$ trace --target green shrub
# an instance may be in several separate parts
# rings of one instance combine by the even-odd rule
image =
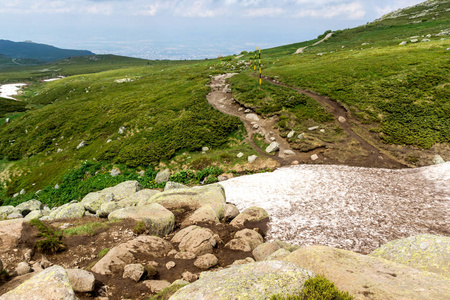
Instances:
[[[271,296],[270,300],[350,300],[355,299],[347,292],[343,292],[338,289],[335,285],[323,276],[319,275],[305,281],[304,285],[300,292],[296,295],[287,295],[289,296],[275,295]]]
[[[133,228],[133,233],[137,234],[138,235],[144,234],[147,230],[145,223],[143,221],[139,221],[136,226],[136,227]]]
[[[39,232],[37,237],[42,237],[43,239],[36,241],[36,247],[39,252],[46,253],[55,253],[60,252],[66,249],[66,248],[62,241],[63,236],[62,232],[56,230],[46,225],[41,221],[37,219],[34,219],[29,222],[29,224],[37,228]]]

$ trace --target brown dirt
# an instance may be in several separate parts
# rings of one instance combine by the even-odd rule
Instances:
[[[90,269],[98,260],[98,255],[101,250],[107,248],[111,249],[136,237],[133,231],[137,224],[135,220],[124,220],[119,222],[109,223],[107,219],[92,217],[84,217],[79,219],[63,220],[48,222],[43,222],[48,226],[56,228],[63,226],[75,227],[86,223],[99,222],[109,225],[105,228],[97,230],[94,235],[79,235],[62,238],[66,248],[64,252],[53,254],[46,254],[47,259],[54,264],[62,266],[67,269],[71,268]],[[94,273],[96,280],[95,293],[77,293],[78,299],[93,299],[100,296],[108,295],[110,299],[122,299],[126,298],[137,299],[148,299],[152,294],[142,281],[137,283],[129,279],[122,279],[122,270],[113,276],[107,276]],[[165,280],[172,282],[182,278],[182,273],[188,271],[197,275],[203,271],[193,265],[195,259],[187,260],[176,259],[172,256],[157,258],[136,253],[136,262],[146,265],[151,261],[157,262],[158,275],[155,280]],[[221,241],[215,249],[213,254],[218,258],[219,262],[215,270],[228,266],[237,260],[252,257],[251,252],[244,252],[225,249],[224,245],[233,238],[235,232],[239,230],[226,223],[218,224],[197,224],[202,227],[208,228],[219,235]],[[10,274],[20,261],[24,261],[23,255],[27,249],[34,249],[35,242],[40,239],[37,229],[25,222],[21,240],[17,247],[3,254],[1,259]],[[0,283],[0,295],[15,288],[33,275],[28,274],[22,277],[13,277],[6,282]],[[179,210],[174,212],[176,216],[176,228],[174,232],[163,238],[169,241],[182,227],[180,223],[193,212],[186,210]],[[260,224],[248,224],[254,228],[261,228],[260,233],[267,229],[267,221]],[[32,256],[31,261],[40,261],[43,255],[37,252]],[[176,266],[168,271],[166,264],[170,261],[176,262]],[[174,244],[176,250],[178,245]]]

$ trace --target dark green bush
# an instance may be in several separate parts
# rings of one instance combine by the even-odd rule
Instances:
[[[37,228],[39,232],[37,237],[42,237],[43,239],[36,241],[36,247],[39,252],[46,253],[55,253],[60,252],[66,249],[66,248],[62,241],[63,236],[62,232],[54,229],[46,225],[41,221],[37,219],[34,219],[29,222],[29,224]]]

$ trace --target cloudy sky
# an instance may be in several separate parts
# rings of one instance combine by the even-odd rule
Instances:
[[[19,41],[31,40],[35,42],[49,44],[63,48],[86,49],[98,53],[109,53],[148,58],[196,58],[215,57],[220,54],[231,54],[252,49],[256,46],[265,48],[313,39],[328,29],[335,30],[349,28],[367,23],[393,10],[417,4],[423,0],[220,0],[49,0],[0,0],[0,39]]]

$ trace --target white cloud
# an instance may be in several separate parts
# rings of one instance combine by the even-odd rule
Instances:
[[[245,16],[252,17],[274,17],[279,16],[287,12],[284,9],[275,7],[268,7],[266,8],[260,8],[247,10],[244,14]]]
[[[365,16],[366,12],[362,4],[358,2],[353,2],[346,4],[341,4],[326,6],[316,9],[308,9],[300,11],[296,16],[299,17],[325,18],[326,19],[335,18],[335,17],[348,19],[352,20],[361,19]]]

